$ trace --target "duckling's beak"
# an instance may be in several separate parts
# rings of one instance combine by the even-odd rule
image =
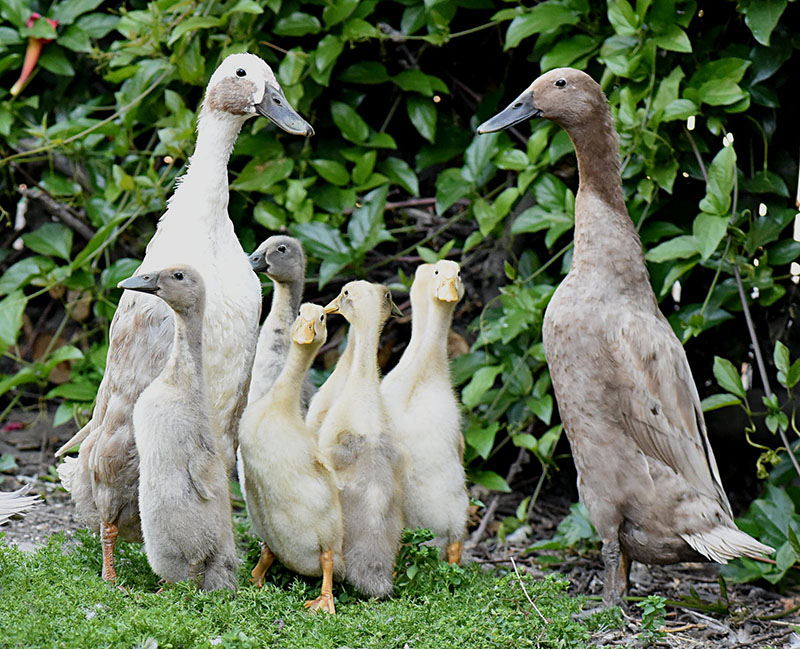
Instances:
[[[255,106],[256,112],[272,121],[279,127],[290,134],[307,136],[312,136],[314,132],[313,128],[292,108],[285,96],[281,88],[266,84],[264,96],[261,102]]]
[[[403,317],[403,313],[401,309],[394,303],[393,299],[390,298],[391,306],[391,315],[392,315],[396,317]]]
[[[248,257],[251,266],[254,272],[264,272],[268,269],[268,265],[266,261],[266,250],[257,250]]]
[[[119,288],[154,294],[159,290],[158,282],[159,278],[159,273],[148,273],[141,275],[135,275],[119,282],[117,286]]]
[[[458,302],[459,298],[456,282],[456,278],[443,278],[440,282],[438,288],[437,286],[436,295],[437,299],[446,302]]]
[[[295,329],[292,336],[293,341],[298,344],[311,344],[314,340],[315,335],[314,320],[306,322],[300,323]]]
[[[341,301],[342,296],[341,292],[337,297],[324,307],[324,311],[327,315],[340,313]]]
[[[505,109],[479,126],[477,130],[478,134],[484,134],[502,130],[510,127],[532,117],[540,117],[542,114],[542,110],[535,106],[534,99],[533,90],[529,87]]]

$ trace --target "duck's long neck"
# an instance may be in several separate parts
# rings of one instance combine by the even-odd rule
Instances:
[[[227,168],[230,156],[243,123],[242,118],[219,111],[213,111],[203,107],[198,119],[196,147],[188,163],[188,170],[182,178],[169,202],[171,210],[192,219],[195,225],[201,225],[196,221],[205,219],[213,222],[221,220],[227,221],[227,210],[229,197]]]
[[[638,234],[628,214],[623,196],[620,172],[619,141],[610,111],[606,107],[591,123],[591,127],[585,126],[567,129],[575,147],[578,161],[580,184],[575,206],[575,222],[573,268],[579,268],[586,262],[593,268],[606,267],[612,269],[612,274],[635,284],[647,274]]]
[[[358,322],[351,323],[351,329],[349,335],[353,337],[353,352],[351,364],[347,378],[347,386],[360,391],[364,389],[377,392],[380,382],[380,377],[377,362],[377,354],[382,326],[379,316],[375,313],[375,317],[369,318],[365,317]]]
[[[417,356],[420,360],[420,367],[428,371],[448,370],[447,343],[456,302],[444,302],[435,298],[428,307],[427,316],[427,326],[422,345]]]
[[[271,401],[278,400],[291,416],[300,420],[304,419],[301,404],[301,385],[312,363],[319,345],[306,345],[291,344],[290,349],[283,368],[279,376],[276,380],[271,391]]]
[[[202,349],[203,319],[202,309],[197,309],[191,312],[175,312],[175,329],[171,353],[161,376],[165,383],[179,386],[184,389],[196,393],[204,388]]]
[[[407,346],[393,372],[404,373],[419,357],[421,347],[422,348],[427,329],[427,301],[429,298],[423,294],[416,294],[412,289],[411,296],[411,310],[412,315],[411,324],[411,335]]]

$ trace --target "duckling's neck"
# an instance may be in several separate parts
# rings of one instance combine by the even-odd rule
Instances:
[[[202,308],[191,312],[175,312],[175,329],[171,354],[163,371],[161,377],[164,382],[194,393],[200,392],[204,387],[202,350],[203,316]]]
[[[189,160],[187,172],[178,182],[175,192],[169,201],[170,211],[184,216],[196,225],[200,225],[199,220],[219,221],[223,218],[227,221],[227,210],[229,197],[227,168],[230,156],[243,123],[243,118],[219,111],[213,111],[203,108],[198,119],[196,144],[194,152]]]
[[[319,348],[319,344],[291,344],[285,364],[279,376],[273,385],[271,392],[271,403],[280,403],[284,413],[302,421],[304,417],[301,405],[301,386]]]
[[[447,350],[447,343],[456,302],[444,302],[435,298],[428,307],[427,318],[427,325],[423,343],[417,356],[420,360],[420,369],[425,368],[425,372],[449,372]]]
[[[271,335],[275,335],[288,346],[289,339],[288,330],[296,318],[302,298],[303,288],[303,281],[278,282],[273,280],[273,295],[270,311],[263,325]]]
[[[377,352],[383,324],[376,313],[374,318],[366,318],[362,321],[351,323],[350,335],[353,339],[353,356],[347,378],[349,388],[360,390],[364,389],[378,391],[380,382],[380,376],[377,361]]]
[[[638,285],[649,280],[637,232],[628,214],[624,200],[620,172],[619,141],[610,111],[606,106],[591,123],[591,127],[585,126],[567,129],[575,147],[578,162],[580,183],[575,205],[575,220],[573,268],[578,270],[585,265],[592,269],[607,268],[612,276],[627,284]]]
[[[412,290],[411,299],[411,335],[408,344],[396,366],[393,372],[404,373],[419,357],[421,347],[422,348],[427,329],[427,305],[425,301],[429,299],[424,295],[416,295]]]

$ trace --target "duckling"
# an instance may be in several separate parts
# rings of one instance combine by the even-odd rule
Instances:
[[[233,54],[224,60],[210,79],[198,120],[196,146],[185,175],[179,180],[137,274],[179,263],[194,266],[200,273],[208,290],[204,320],[204,365],[209,393],[212,429],[229,469],[233,466],[239,419],[246,400],[258,331],[261,303],[260,285],[234,232],[227,210],[229,198],[227,164],[242,125],[254,115],[263,115],[291,134],[310,136],[314,130],[290,107],[269,65],[253,54]],[[110,328],[107,365],[90,422],[55,453],[59,457],[81,442],[78,458],[68,458],[57,468],[63,485],[71,492],[78,514],[88,524],[100,527],[103,552],[103,579],[115,581],[114,546],[118,537],[141,541],[137,495],[138,461],[133,435],[132,412],[139,395],[163,369],[170,352],[174,328],[172,312],[164,302],[152,296],[128,291],[122,296]]]
[[[155,295],[169,305],[175,316],[174,341],[164,369],[141,394],[134,408],[133,418],[135,441],[139,457],[139,508],[147,558],[154,572],[169,582],[193,579],[205,590],[235,589],[237,561],[226,467],[211,427],[211,419],[203,367],[203,315],[206,299],[204,282],[199,271],[190,266],[176,266],[167,269],[133,276],[119,283],[120,288]]]
[[[461,431],[461,415],[451,380],[447,352],[447,341],[455,307],[464,294],[459,265],[455,261],[441,260],[434,264],[423,264],[417,268],[411,290],[412,318],[412,334],[410,343],[397,365],[381,382],[381,392],[393,424],[409,457],[409,464],[403,508],[407,527],[426,527],[436,534],[435,542],[444,550],[447,562],[460,564],[467,524],[469,501],[463,464],[464,441]]]
[[[324,576],[320,597],[306,603],[307,608],[335,613],[332,586],[333,575],[343,579],[342,547],[344,531],[338,490],[333,473],[321,463],[317,456],[317,440],[315,432],[308,428],[303,420],[300,387],[319,349],[327,338],[326,318],[323,307],[308,303],[301,305],[299,315],[291,328],[292,345],[282,371],[266,395],[248,404],[241,421],[240,432],[241,471],[245,477],[247,510],[254,530],[263,540],[261,558],[252,572],[252,580],[258,587],[262,587],[264,576],[275,556],[290,569],[308,576]]]
[[[333,371],[311,398],[306,416],[306,424],[313,430],[318,431],[333,404],[343,391],[352,362],[354,349],[352,332],[350,332],[344,350],[338,359]]]
[[[364,281],[354,281],[345,285],[338,296],[324,308],[327,314],[342,314],[350,323],[353,349],[350,368],[342,391],[330,408],[318,433],[320,455],[324,463],[334,471],[339,488],[345,529],[344,548],[345,574],[348,581],[368,596],[385,597],[392,593],[393,568],[404,523],[402,512],[403,488],[407,461],[389,419],[380,391],[380,378],[377,363],[377,352],[381,330],[391,313],[397,310],[388,288]]]
[[[706,431],[701,405],[684,349],[659,307],[651,286],[638,234],[625,207],[621,181],[618,137],[608,103],[600,86],[587,73],[562,67],[543,74],[508,107],[479,127],[479,134],[501,130],[530,117],[550,119],[566,130],[576,149],[580,182],[575,204],[575,244],[571,269],[552,297],[543,320],[543,343],[557,400],[578,473],[578,490],[592,521],[603,540],[604,605],[619,605],[627,585],[631,559],[657,565],[704,558],[723,563],[735,557],[768,554],[774,550],[736,528]]]
[[[251,266],[255,272],[265,272],[273,283],[272,306],[259,334],[252,374],[248,403],[253,402],[266,394],[282,370],[291,344],[290,332],[302,300],[306,265],[306,259],[301,243],[296,239],[283,235],[275,235],[265,240],[249,258]],[[302,385],[301,403],[304,413],[316,389],[306,375]]]
[[[41,503],[39,495],[26,496],[32,485],[27,485],[13,492],[0,492],[0,525],[4,524],[12,517],[16,515],[23,515]]]

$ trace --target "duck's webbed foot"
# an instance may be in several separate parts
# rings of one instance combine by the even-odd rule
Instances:
[[[250,580],[256,587],[261,588],[263,587],[264,580],[266,573],[273,562],[275,558],[275,556],[267,545],[266,543],[262,543],[260,558],[257,564],[252,570]]]
[[[463,541],[458,541],[449,544],[446,549],[446,558],[448,563],[456,565],[460,565],[463,549]]]
[[[627,588],[631,564],[630,558],[621,547],[618,538],[604,539],[603,543],[602,554],[604,562],[604,580],[603,605],[608,608],[618,605],[624,612],[625,608],[622,598]]]
[[[104,581],[116,582],[117,577],[114,566],[114,550],[119,531],[117,525],[113,523],[102,521],[100,527],[103,562],[101,575]]]
[[[328,550],[320,554],[320,563],[323,573],[323,581],[320,596],[315,599],[306,602],[305,607],[312,611],[321,610],[330,614],[335,614],[335,604],[332,592],[332,581],[334,562],[334,554],[333,550]]]

